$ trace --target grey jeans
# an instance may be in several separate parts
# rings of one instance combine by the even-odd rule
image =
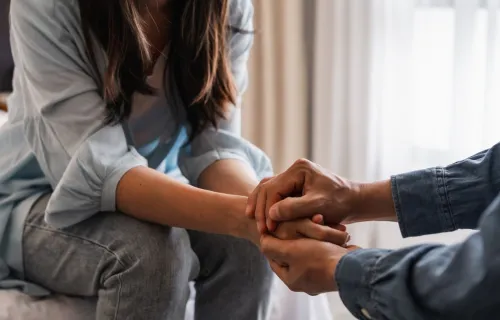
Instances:
[[[189,293],[189,281],[194,280],[196,289],[195,318],[201,320],[248,320],[265,319],[268,312],[271,272],[265,260],[255,246],[245,240],[162,226],[140,221],[120,213],[100,213],[81,223],[62,230],[54,228],[44,222],[44,214],[48,197],[44,197],[33,208],[26,220],[23,238],[25,279],[58,293],[75,296],[97,297],[96,320],[113,319],[183,320]]]

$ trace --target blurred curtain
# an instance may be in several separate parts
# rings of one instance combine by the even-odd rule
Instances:
[[[318,0],[316,8],[316,40],[314,46],[312,117],[312,159],[324,167],[343,176],[358,180],[371,180],[377,176],[377,148],[378,144],[377,115],[372,90],[372,70],[376,66],[373,62],[373,35],[372,20],[375,8],[372,0]],[[356,245],[367,247],[375,243],[375,228],[373,224],[366,223],[348,227]],[[337,293],[329,295],[330,305],[335,320],[354,318],[343,305]]]
[[[309,100],[311,96],[311,59],[313,36],[315,1],[311,0],[253,0],[255,11],[255,41],[249,65],[250,85],[244,99],[242,111],[242,132],[245,137],[263,149],[271,157],[276,172],[281,172],[291,165],[296,159],[309,156],[310,140],[310,105]],[[272,296],[271,320],[332,320],[328,299],[325,295],[313,297],[300,293],[292,293],[276,276]]]
[[[243,135],[248,139],[263,149],[272,159],[276,172],[281,172],[299,158],[308,156],[309,129],[308,86],[309,80],[307,52],[307,44],[312,38],[307,39],[305,33],[307,28],[306,24],[308,9],[314,1],[294,0],[254,0],[255,16],[254,23],[256,35],[249,66],[250,82],[249,88],[244,98],[242,124]]]
[[[387,178],[392,174],[449,163],[471,155],[500,141],[500,128],[497,123],[500,113],[500,95],[498,89],[500,85],[500,47],[499,0],[317,0],[316,31],[313,83],[313,114],[312,118],[313,138],[312,158],[325,167],[351,179],[364,181]],[[448,243],[460,241],[471,232],[466,231],[402,240],[397,224],[379,223],[367,223],[348,227],[354,242],[364,247],[376,247],[393,248],[430,241]],[[335,320],[354,318],[344,309],[337,294],[330,294],[330,298]]]

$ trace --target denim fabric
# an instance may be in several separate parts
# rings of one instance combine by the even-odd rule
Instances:
[[[236,319],[241,320],[265,320],[268,312],[270,287],[272,282],[272,273],[267,262],[256,246],[248,241],[227,236],[215,235],[162,226],[140,221],[120,213],[100,213],[75,226],[63,229],[56,229],[44,221],[44,214],[48,199],[47,195],[37,203],[26,219],[23,239],[26,280],[62,294],[96,298],[96,320],[141,320],[183,320],[186,304],[190,294],[189,281],[194,279],[196,288],[195,319],[202,320]]]
[[[352,313],[359,319],[388,319],[392,320],[429,319],[500,319],[500,207],[500,144],[490,149],[443,168],[433,168],[392,177],[392,191],[401,231],[404,236],[414,236],[463,229],[480,229],[461,244],[452,245],[422,245],[396,250],[365,249],[350,253],[341,260],[335,273],[342,300]]]

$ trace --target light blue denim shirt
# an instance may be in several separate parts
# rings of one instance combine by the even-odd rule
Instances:
[[[500,319],[500,143],[492,148],[449,166],[429,169],[392,177],[392,192],[402,234],[406,237],[452,231],[458,229],[480,229],[463,243],[452,245],[421,245],[399,250],[389,250],[369,249],[356,251],[345,256],[337,267],[336,278],[342,300],[352,313],[360,319],[388,319],[392,320],[469,319]]]
[[[206,130],[186,147],[181,142],[185,128],[189,129],[186,122],[172,117],[165,127],[166,139],[156,145],[154,151],[132,145],[128,138],[130,124],[112,126],[104,124],[105,104],[99,93],[98,80],[104,73],[106,60],[103,52],[98,53],[99,74],[95,74],[86,54],[84,37],[81,28],[77,0],[16,0],[11,3],[11,43],[15,64],[14,91],[9,100],[9,120],[0,130],[0,288],[18,287],[34,295],[45,293],[35,286],[14,280],[9,268],[22,271],[22,250],[21,242],[24,218],[35,201],[43,194],[52,192],[45,216],[47,222],[57,227],[62,228],[78,223],[100,212],[116,211],[115,193],[118,182],[127,171],[138,166],[147,166],[175,171],[177,167],[194,186],[201,172],[215,161],[223,159],[236,159],[244,162],[254,169],[258,179],[272,174],[269,158],[257,148],[239,136],[239,112],[234,111],[227,121],[222,122],[219,131],[212,128]],[[235,33],[230,35],[231,70],[240,95],[247,86],[247,61],[253,38],[251,34]],[[252,30],[253,9],[251,0],[232,0],[230,7],[230,25],[245,30]],[[174,92],[167,106],[184,110]],[[136,127],[148,127],[140,124],[134,123]],[[22,272],[16,276],[22,279]]]

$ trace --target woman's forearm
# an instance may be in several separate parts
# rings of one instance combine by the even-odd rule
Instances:
[[[247,198],[241,196],[231,195],[200,189],[176,181],[163,174],[151,169],[143,167],[137,167],[126,173],[118,184],[117,193],[117,206],[119,210],[138,219],[169,226],[178,227],[212,233],[225,234],[248,238],[252,233],[250,229],[252,224],[248,223],[244,214]]]

